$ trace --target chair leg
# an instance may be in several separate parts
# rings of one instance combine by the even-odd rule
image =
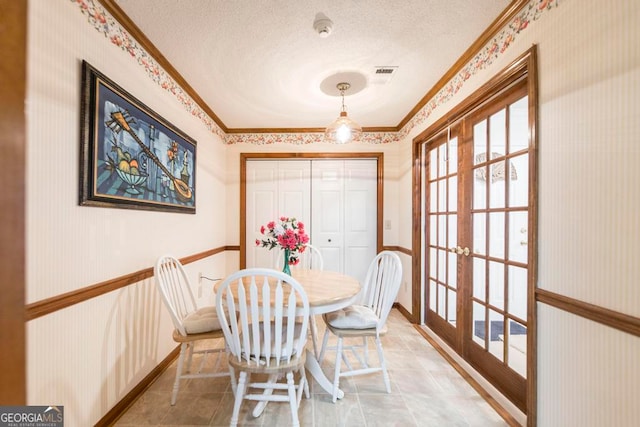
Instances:
[[[334,404],[337,400],[337,398],[339,387],[339,383],[341,363],[342,359],[343,343],[343,338],[338,336],[338,341],[337,346],[335,367],[334,376],[333,388],[332,395],[332,400]]]
[[[232,416],[230,422],[230,426],[237,426],[241,404],[244,397],[247,378],[247,373],[242,371],[241,370],[239,377],[235,398],[233,411]]]
[[[193,343],[189,343],[188,345],[187,343],[188,351],[187,371],[187,372],[191,372],[192,358],[193,360],[194,345]]]
[[[308,399],[310,398],[309,382],[307,377],[306,374],[306,370],[304,366],[301,369],[301,374],[304,378],[304,386],[305,398]]]
[[[376,337],[375,342],[376,340],[376,345],[378,353],[378,357],[380,362],[380,364],[382,371],[387,393],[391,392],[389,375],[387,371],[386,366],[383,350],[381,342],[380,337]]]
[[[176,368],[176,373],[171,399],[171,406],[175,405],[179,388],[182,372],[186,349],[187,351],[187,343],[182,343],[180,348],[180,352]]]
[[[321,364],[324,357],[324,356],[328,342],[329,334],[330,333],[329,329],[326,329],[323,337],[323,341],[322,346],[320,352],[320,354],[317,359],[319,364]]]
[[[237,383],[236,379],[235,372],[234,368],[230,365],[228,365],[232,390],[233,395],[235,396],[237,392]]]
[[[296,391],[294,376],[292,370],[286,374],[287,381],[289,401],[291,410],[292,418],[292,426],[299,427],[298,410]]]
[[[265,398],[265,400],[258,401],[252,413],[253,417],[257,418],[261,415],[269,402],[268,397],[272,395],[274,390],[273,388],[265,388],[263,391],[263,395]],[[267,382],[275,384],[278,382],[279,374],[271,374],[268,378]]]
[[[314,357],[319,358],[319,351],[317,341],[317,327],[315,319],[315,316],[311,315],[310,316],[310,329],[313,346],[314,353]]]
[[[369,365],[369,355],[367,341],[367,337],[363,336],[362,339],[362,344],[364,356],[365,366],[368,367]]]
[[[302,396],[303,390],[307,399],[310,398],[308,382],[306,376],[306,372],[304,366],[303,366],[298,370],[300,377],[300,381],[297,387],[297,401],[298,405],[300,404]]]

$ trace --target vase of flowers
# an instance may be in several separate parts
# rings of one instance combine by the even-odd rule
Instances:
[[[282,216],[278,221],[271,221],[267,224],[261,227],[260,231],[264,238],[255,240],[256,246],[264,247],[270,250],[277,247],[284,250],[284,259],[283,272],[290,275],[290,265],[295,265],[299,263],[298,253],[303,253],[309,240],[309,238],[305,231],[303,223],[296,220],[297,219]]]

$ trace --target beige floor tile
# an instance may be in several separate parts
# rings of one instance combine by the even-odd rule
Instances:
[[[310,377],[310,400],[303,397],[298,413],[301,426],[317,427],[434,426],[506,426],[505,422],[397,310],[392,310],[388,321],[389,333],[382,339],[392,392],[387,394],[381,373],[345,378],[340,379],[340,387],[345,393],[345,397],[333,404],[330,396]],[[198,425],[229,426],[234,400],[228,377],[182,380],[176,406],[170,407],[170,400],[175,374],[175,361],[118,420],[115,426],[194,426]],[[291,415],[288,403],[270,402],[261,417],[255,418],[251,414],[256,402],[243,401],[239,421],[239,426],[291,426]],[[332,381],[336,352],[328,351],[321,365],[326,376]],[[372,366],[379,366],[374,342],[369,340],[370,362]],[[322,319],[318,317],[320,345],[325,328]],[[206,369],[214,368],[214,361],[207,359],[204,365]],[[331,337],[328,345],[335,345],[335,337]],[[217,370],[223,371],[227,368],[224,362]]]

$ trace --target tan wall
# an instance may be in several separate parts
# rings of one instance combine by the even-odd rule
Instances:
[[[32,303],[150,267],[158,256],[166,252],[182,257],[227,244],[224,228],[227,213],[215,200],[225,198],[224,147],[220,139],[182,108],[176,100],[150,79],[129,53],[117,47],[95,29],[77,5],[67,0],[30,0],[29,5],[27,108],[28,129],[27,188],[27,303]],[[152,279],[27,322],[27,351],[28,405],[64,404],[67,424],[71,426],[91,425],[97,421],[173,349],[170,322],[160,302]],[[83,58],[163,117],[197,141],[197,211],[195,215],[78,206],[81,62]],[[191,278],[197,278],[198,269],[212,276],[225,273],[225,254],[187,266]],[[201,293],[206,300],[208,290],[206,286]]]

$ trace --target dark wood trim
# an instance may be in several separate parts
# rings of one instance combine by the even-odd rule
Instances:
[[[382,252],[383,242],[384,202],[384,155],[380,152],[377,158],[377,208],[377,219],[376,230],[377,234],[376,247],[376,253]]]
[[[415,324],[417,323],[412,315],[404,306],[397,302],[394,302],[393,307],[394,308],[398,310],[410,323],[414,323]]]
[[[271,133],[323,133],[325,128],[228,128],[191,86],[146,36],[142,31],[117,4],[115,0],[98,0],[103,6],[141,46],[183,89],[226,134]],[[457,60],[453,65],[407,114],[396,127],[364,127],[362,132],[397,132],[403,127],[458,73],[462,70],[465,65],[477,55],[484,46],[490,40],[511,21],[520,10],[529,3],[529,0],[513,0],[510,4]]]
[[[423,146],[414,142],[412,150],[412,247],[414,256],[412,258],[412,313],[417,323],[422,323],[418,320],[423,318],[422,297],[421,285],[422,281],[422,269],[423,265],[422,252],[422,184],[422,176],[423,170],[426,170],[423,155]]]
[[[241,166],[246,160],[265,159],[267,160],[272,159],[358,159],[375,158],[377,159],[383,157],[383,152],[298,152],[285,152],[269,153],[253,152],[251,153],[240,153]]]
[[[153,276],[153,267],[150,267],[96,284],[58,295],[26,305],[25,321],[29,321],[76,304],[107,293],[139,282]],[[228,250],[237,250],[235,246],[227,247],[226,246],[208,250],[203,252],[185,257],[180,259],[181,263],[185,265]]]
[[[493,409],[506,421],[509,426],[519,427],[520,423],[485,390],[459,363],[444,350],[440,344],[424,331],[423,327],[419,325],[415,325],[414,327],[439,353],[460,375],[464,379],[468,382]]]
[[[106,11],[114,17],[120,24],[141,46],[167,73],[198,105],[226,134],[229,130],[217,116],[209,106],[187,82],[184,78],[145,35],[140,29],[124,12],[117,4],[115,0],[97,0],[102,4]]]
[[[528,229],[537,231],[528,234],[529,250],[533,256],[528,256],[528,283],[538,284],[538,197],[539,192],[538,179],[538,135],[537,128],[539,120],[538,111],[538,79],[537,48],[534,44],[525,58],[527,71],[529,110],[529,164],[530,197],[528,202],[530,209]],[[537,327],[537,307],[535,293],[535,285],[528,289],[527,323],[528,327],[527,342],[528,354],[530,353],[527,369],[527,399],[526,404],[528,409],[527,420],[527,427],[535,427],[537,423],[537,356],[538,352],[537,345],[538,336]]]
[[[326,128],[232,128],[227,130],[226,134],[273,134],[296,133],[324,133]],[[398,131],[398,127],[363,127],[362,131],[365,133],[373,133],[394,132]]]
[[[529,3],[529,0],[514,0],[492,23],[460,57],[453,65],[422,98],[397,126],[398,131],[403,128],[440,90],[445,87],[447,83],[459,73],[463,68],[484,46],[488,42],[512,20],[519,11]]]
[[[27,63],[27,39],[28,1],[0,1],[0,13],[2,20],[0,27],[0,49],[3,59],[0,69],[0,91],[2,98],[0,105],[0,138],[4,161],[0,173],[4,188],[0,194],[0,263],[0,342],[0,365],[3,369],[2,378],[0,382],[0,401],[2,405],[24,405],[26,401],[26,333],[25,318],[26,252],[25,214],[26,184],[26,155],[27,143],[25,110]]]
[[[459,121],[481,107],[483,103],[494,99],[491,97],[487,97],[487,93],[495,93],[499,96],[499,94],[511,87],[520,83],[522,79],[528,76],[529,68],[532,64],[532,55],[535,55],[536,46],[534,45],[518,57],[508,66],[499,72],[490,80],[475,91],[470,96],[454,107],[446,114],[414,138],[413,143],[419,145],[434,137]]]
[[[387,250],[399,252],[405,254],[409,256],[412,256],[412,250],[410,249],[399,246],[384,246],[383,245],[382,250]]]
[[[383,190],[384,184],[384,153],[380,152],[368,152],[320,153],[316,152],[304,153],[297,152],[259,153],[240,153],[240,228],[239,232],[240,238],[240,268],[246,268],[246,162],[250,160],[263,159],[267,160],[284,159],[360,159],[375,158],[377,162],[377,223],[376,227],[377,231],[377,252],[381,251],[383,247],[383,200],[384,194]]]
[[[546,304],[570,313],[635,336],[640,338],[640,318],[609,309],[572,298],[546,290],[537,288],[535,292],[537,302]]]
[[[173,350],[139,383],[128,393],[95,424],[96,427],[111,426],[124,414],[147,389],[173,362],[178,357],[180,350],[180,346],[178,346]]]

